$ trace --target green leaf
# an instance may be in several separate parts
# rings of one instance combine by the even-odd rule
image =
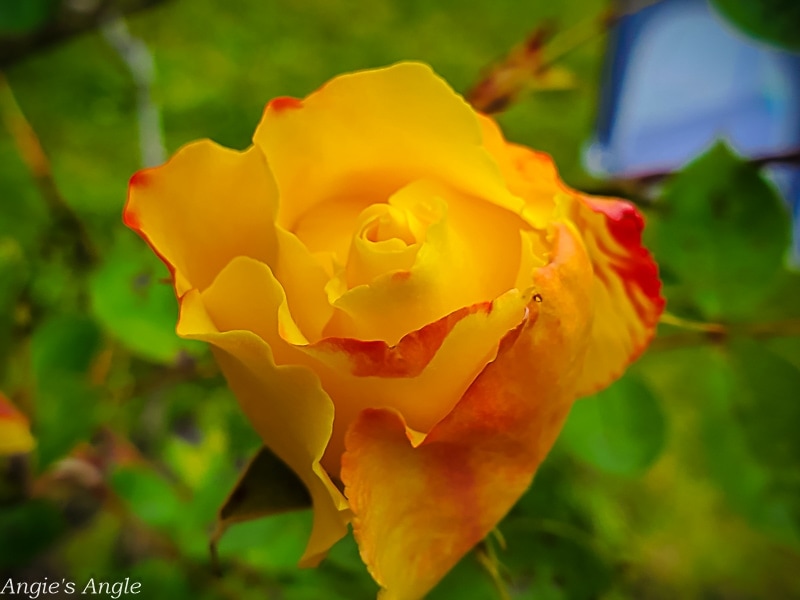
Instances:
[[[32,365],[37,385],[46,385],[48,381],[66,373],[77,375],[86,374],[94,357],[101,347],[101,333],[98,327],[90,318],[80,315],[67,315],[51,319],[42,324],[34,333],[31,344]]]
[[[586,599],[602,597],[611,585],[611,570],[607,559],[589,536],[567,524],[526,519],[506,520],[502,528],[507,547],[506,551],[498,553],[498,557],[507,570],[514,598],[535,600],[548,599]]]
[[[157,473],[143,466],[118,468],[112,473],[110,479],[111,485],[114,490],[122,499],[126,501],[133,513],[149,526],[164,530],[170,530],[182,523],[183,506],[172,485],[163,477]]]
[[[0,572],[5,568],[25,566],[38,555],[54,544],[65,528],[65,524],[57,508],[44,500],[32,500],[24,504],[13,507],[3,507],[0,511],[0,538],[3,542],[0,546]]]
[[[774,190],[761,176],[756,168],[733,155],[728,148],[719,144],[692,163],[668,182],[664,193],[662,218],[652,220],[648,229],[652,247],[658,260],[677,276],[680,285],[667,289],[667,296],[673,306],[694,305],[709,320],[752,319],[753,306],[767,296],[783,270],[783,258],[789,245],[790,227],[788,212]]]
[[[88,373],[93,360],[102,345],[101,332],[95,323],[87,317],[79,315],[69,315],[53,318],[43,323],[34,333],[31,344],[31,356],[33,372],[36,383],[36,411],[34,423],[34,432],[36,437],[40,469],[61,458],[79,442],[89,438],[95,426],[97,417],[98,395],[91,387]]]
[[[22,34],[37,28],[44,24],[53,13],[58,0],[0,0],[0,34]]]
[[[755,38],[786,48],[795,50],[800,49],[800,4],[795,0],[711,0],[721,14],[742,31]]]
[[[162,279],[168,275],[163,266],[142,244],[125,238],[126,242],[119,243],[109,254],[101,267],[92,277],[91,288],[92,309],[97,319],[132,352],[156,362],[169,364],[175,362],[181,350],[203,348],[202,344],[181,340],[175,332],[178,315],[178,307],[173,288]]]
[[[230,526],[236,523],[253,520],[280,513],[311,508],[311,498],[305,486],[296,474],[268,448],[262,446],[244,470],[230,494],[220,509],[216,527],[211,540],[212,556],[216,558],[216,550],[220,540]]]
[[[37,391],[37,416],[34,431],[37,440],[38,466],[41,471],[54,461],[65,457],[79,442],[88,441],[94,431],[98,419],[97,408],[99,401],[99,394],[88,385],[82,378],[67,375],[51,380]]]
[[[800,422],[800,369],[771,351],[762,344],[743,338],[732,343],[732,360],[737,379],[741,387],[735,412],[744,429],[754,456],[763,464],[777,470],[794,470],[800,462],[800,438],[797,434],[797,427]]]
[[[783,472],[770,468],[769,462],[786,460],[785,444],[789,445],[789,455],[797,445],[793,430],[786,439],[786,432],[796,420],[797,407],[796,374],[786,375],[792,367],[766,350],[747,343],[737,343],[731,357],[710,351],[698,356],[696,367],[704,375],[696,381],[696,394],[703,400],[702,431],[708,469],[712,479],[722,490],[731,506],[745,516],[753,524],[777,539],[792,543],[800,543],[800,482],[796,479],[794,466]],[[775,398],[754,390],[780,390]],[[775,377],[770,383],[763,377]],[[779,424],[783,419],[790,419],[787,423]]]
[[[224,538],[219,545],[219,553],[223,565],[244,562],[263,572],[295,575],[298,569],[297,564],[302,556],[311,532],[313,514],[309,511],[278,514],[263,520],[235,523],[226,530]],[[217,570],[225,574],[226,570],[217,563],[216,547],[212,545],[212,560]],[[209,547],[205,546],[206,556]]]
[[[628,374],[609,388],[593,397],[580,400],[576,402],[561,435],[562,443],[574,454],[583,460],[607,472],[632,476],[642,473],[659,455],[665,445],[666,429],[665,418],[658,400],[646,385],[632,375]]]

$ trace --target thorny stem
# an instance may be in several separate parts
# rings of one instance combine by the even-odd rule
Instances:
[[[721,324],[696,321],[687,319],[666,312],[661,315],[660,322],[666,324],[678,327],[686,330],[703,332],[707,333],[724,334],[727,328]]]
[[[669,350],[702,345],[710,343],[720,343],[733,336],[741,336],[759,339],[778,337],[791,337],[800,336],[800,319],[789,319],[771,322],[759,323],[732,324],[710,323],[690,320],[675,316],[667,312],[660,318],[662,323],[685,329],[682,333],[660,336],[652,342],[651,347],[655,350]]]

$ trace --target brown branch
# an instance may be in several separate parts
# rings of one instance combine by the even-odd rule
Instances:
[[[5,36],[0,39],[0,70],[6,67],[54,45],[96,28],[112,15],[129,14],[161,4],[166,0],[96,0],[92,2],[62,2],[56,14],[42,27],[27,33],[15,36]]]
[[[542,89],[565,89],[575,84],[563,77],[548,81],[558,63],[567,55],[604,35],[623,17],[660,0],[636,0],[616,5],[558,32],[553,22],[541,21],[523,43],[514,47],[497,63],[484,70],[480,79],[466,94],[466,99],[475,109],[488,114],[495,114],[503,111],[516,102],[522,93],[534,89],[538,86]]]

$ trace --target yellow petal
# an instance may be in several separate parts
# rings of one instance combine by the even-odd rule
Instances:
[[[495,121],[488,116],[479,115],[484,145],[497,165],[509,190],[524,201],[524,207],[519,214],[535,228],[545,231],[553,219],[557,208],[555,198],[563,189],[554,164],[549,155],[507,142]]]
[[[186,145],[162,166],[139,171],[131,178],[124,222],[142,236],[167,265],[174,277],[177,295],[181,296],[192,287],[205,289],[227,263],[236,256],[249,256],[270,263],[275,253],[274,215],[277,209],[276,190],[264,157],[255,146],[244,152],[234,151],[205,140]]]
[[[0,392],[0,456],[30,452],[35,446],[35,441],[31,434],[28,419]]]
[[[275,355],[292,351],[291,346],[282,340],[278,329],[290,330],[294,328],[282,290],[267,266],[251,258],[237,257],[228,264],[210,286],[202,292],[192,288],[182,299],[178,332],[182,337],[206,341],[212,345],[215,357],[248,418],[264,441],[301,479],[309,490],[314,508],[313,529],[301,565],[312,566],[322,559],[329,548],[345,534],[349,515],[346,502],[319,463],[330,436],[333,418],[333,404],[314,373],[301,365],[276,365]]]
[[[318,258],[294,235],[279,227],[275,227],[278,249],[277,257],[270,265],[275,277],[283,289],[287,299],[287,308],[291,313],[291,317],[308,340],[314,341],[320,338],[334,311],[328,300],[325,289],[330,276]],[[296,343],[305,343],[304,339]]]
[[[493,162],[482,147],[480,129],[474,111],[441,79],[427,66],[419,63],[401,63],[387,68],[360,72],[337,77],[303,100],[280,98],[270,101],[253,139],[267,157],[281,195],[278,223],[294,233],[303,230],[303,220],[315,219],[317,210],[326,211],[326,204],[358,204],[355,215],[371,204],[386,201],[394,192],[417,179],[434,178],[462,192],[490,200],[515,211],[521,207],[521,201],[509,194]]]
[[[423,597],[466,552],[488,534],[522,494],[559,433],[575,395],[575,382],[581,371],[591,324],[591,269],[583,247],[570,226],[560,226],[553,261],[535,272],[536,298],[528,305],[529,317],[503,340],[495,360],[484,369],[449,415],[415,448],[409,440],[404,419],[395,410],[376,408],[363,411],[348,432],[341,477],[354,514],[354,530],[364,562],[382,589],[382,600],[417,600]]]

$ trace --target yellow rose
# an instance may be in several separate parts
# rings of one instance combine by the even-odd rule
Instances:
[[[419,599],[504,516],[527,487],[557,435],[574,399],[608,385],[648,344],[663,306],[656,266],[640,242],[643,220],[634,207],[622,201],[590,198],[564,186],[548,156],[506,142],[493,121],[475,112],[424,64],[406,63],[337,77],[305,99],[277,98],[268,103],[250,148],[240,153],[203,140],[186,146],[162,167],[140,171],[131,180],[124,221],[147,241],[169,267],[180,303],[179,335],[208,342],[242,408],[267,445],[295,471],[308,488],[314,507],[314,526],[301,565],[315,565],[352,522],[363,559],[388,599]]]

